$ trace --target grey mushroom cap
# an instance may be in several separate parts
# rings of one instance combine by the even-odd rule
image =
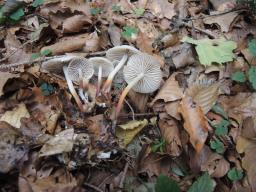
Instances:
[[[145,75],[131,88],[135,91],[141,93],[151,93],[157,90],[160,86],[160,85],[162,78],[162,72],[160,68],[160,63],[153,57],[145,53],[139,53],[141,54],[136,54],[131,56],[127,63],[127,64],[124,68],[123,72],[125,81],[129,84],[135,78],[142,73]]]
[[[110,72],[114,70],[114,66],[112,62],[105,58],[101,57],[93,57],[89,59],[89,62],[91,62],[93,66],[94,70],[94,75],[98,76],[99,67],[102,66],[102,77],[107,77],[110,73]]]
[[[116,61],[114,60],[120,61],[125,54],[129,54],[127,55],[130,56],[137,53],[139,53],[141,52],[137,49],[131,46],[126,45],[122,45],[120,46],[116,46],[110,49],[106,52],[106,56],[109,60]]]
[[[55,58],[51,59],[48,60],[43,62],[41,68],[46,71],[52,73],[58,74],[62,74],[63,72],[63,67],[64,65],[68,65],[68,63],[74,58],[78,56],[65,55],[65,56]]]
[[[92,77],[94,73],[94,69],[93,66],[89,60],[81,57],[77,57],[77,58],[72,59],[69,64],[67,70],[68,70],[68,74],[71,80],[74,81],[78,82],[80,80],[79,77],[79,71],[81,71],[82,78],[88,80]]]

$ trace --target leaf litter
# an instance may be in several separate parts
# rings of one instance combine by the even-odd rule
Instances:
[[[188,191],[192,192],[205,191],[240,191],[244,189],[252,192],[256,190],[255,152],[256,121],[255,94],[256,80],[255,76],[256,36],[255,17],[250,10],[235,2],[211,0],[207,1],[127,0],[86,1],[80,0],[46,0],[14,1],[0,1],[0,97],[0,171],[4,180],[0,185],[4,191],[172,191]],[[125,99],[120,114],[116,114],[116,107],[126,86],[122,63],[127,67],[132,54],[138,54],[142,52],[151,55],[162,74],[162,79],[157,82],[157,89],[151,92],[140,93],[132,87]],[[87,59],[95,57],[105,57],[120,71],[114,76],[110,91],[96,88],[100,79],[103,86],[108,78],[93,75],[90,80],[83,77],[84,70],[78,69],[78,81],[65,76],[65,69],[74,58]],[[118,61],[111,60],[106,53],[110,48],[127,45],[139,50],[123,52]],[[141,84],[148,88],[154,85],[145,83],[142,72],[129,86]]]

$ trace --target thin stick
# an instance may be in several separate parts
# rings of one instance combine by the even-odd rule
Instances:
[[[128,170],[129,166],[128,162],[127,162],[124,169],[121,179],[119,184],[119,188],[122,189],[124,185],[124,181]]]
[[[104,191],[97,187],[91,184],[85,182],[83,183],[86,187],[87,186],[93,189],[98,192],[104,192]]]
[[[132,119],[135,120],[134,111],[132,107],[129,102],[125,99],[124,100],[126,104],[127,104],[130,109],[132,113]]]

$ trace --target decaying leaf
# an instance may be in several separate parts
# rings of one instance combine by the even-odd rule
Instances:
[[[122,141],[125,146],[129,144],[134,137],[145,127],[148,125],[148,121],[145,119],[141,121],[134,120],[122,125],[118,125],[118,127],[116,131],[116,136]]]
[[[15,78],[21,76],[18,74],[14,74],[7,72],[0,72],[0,95],[1,97],[4,93],[3,92],[3,88],[5,84],[8,80],[8,79]]]
[[[204,113],[205,115],[213,107],[216,102],[218,98],[219,92],[219,86],[220,84],[218,82],[216,83],[211,82],[204,79],[205,80],[199,81],[193,84],[186,90],[186,94],[190,96],[197,105],[200,106]]]
[[[0,121],[4,121],[8,123],[14,127],[19,128],[20,128],[21,124],[21,119],[24,118],[29,118],[30,116],[30,115],[24,103],[22,103],[20,104],[12,110],[10,111],[6,111],[0,119]]]
[[[65,130],[56,135],[44,144],[39,153],[39,155],[40,157],[53,155],[58,154],[65,152],[69,152],[72,151],[74,140],[75,135],[74,133],[74,129],[69,129]]]
[[[181,143],[179,129],[175,120],[171,119],[169,120],[163,121],[165,120],[160,120],[158,124],[161,131],[162,137],[165,139],[166,143],[166,152],[172,156],[179,156],[181,153],[182,152],[181,147]]]
[[[169,77],[169,78],[165,83],[160,89],[160,90],[156,96],[151,103],[152,106],[156,101],[161,99],[165,101],[166,102],[175,101],[181,99],[183,95],[183,89],[179,86],[178,81],[175,80],[175,76],[177,75],[176,73]]]
[[[180,111],[184,120],[184,127],[188,133],[190,137],[190,142],[197,152],[201,151],[207,138],[208,134],[208,123],[204,116],[202,109],[194,103],[193,102],[191,97],[186,96],[182,99],[180,107]]]
[[[70,33],[77,32],[81,31],[81,30],[85,25],[89,25],[92,21],[84,16],[85,15],[75,15],[71,17],[65,20],[64,19],[63,26],[63,33]]]
[[[233,50],[237,47],[236,42],[223,39],[215,39],[213,40],[209,39],[205,39],[195,40],[191,38],[187,37],[184,37],[181,41],[186,42],[197,45],[196,46],[196,50],[199,57],[199,60],[201,64],[206,66],[211,64],[215,62],[216,63],[222,64],[231,61],[235,58],[235,53],[234,55]]]
[[[168,1],[162,0],[150,0],[148,3],[149,7],[148,7],[156,17],[161,18],[165,17],[169,19],[173,19],[171,18],[176,15],[176,12],[174,8],[174,3],[169,3]]]
[[[99,51],[100,47],[100,38],[97,33],[96,31],[92,33],[91,33],[88,38],[89,39],[86,39],[83,50],[86,52],[94,52]]]

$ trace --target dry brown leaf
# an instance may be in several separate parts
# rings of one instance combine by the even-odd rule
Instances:
[[[171,18],[176,15],[175,7],[174,3],[169,3],[168,1],[164,0],[149,0],[147,5],[148,9],[150,9],[152,13],[152,14],[161,19],[165,17],[169,19],[173,19]]]
[[[256,118],[254,117],[249,117],[245,119],[244,119],[242,127],[242,134],[240,134],[244,137],[249,139],[256,138]]]
[[[248,63],[253,64],[251,65],[256,65],[256,59],[251,53],[248,48],[242,50],[241,51]]]
[[[1,173],[5,173],[9,172],[12,168],[16,167],[21,159],[25,157],[25,156],[28,151],[28,149],[25,144],[21,143],[21,135],[19,131],[7,123],[2,121],[0,121],[0,171]]]
[[[40,157],[53,155],[58,154],[65,152],[69,152],[72,151],[74,140],[75,138],[74,129],[67,129],[59,133],[53,137],[48,141],[44,144],[39,153],[39,155]]]
[[[89,38],[89,34],[81,34],[83,35],[78,35],[76,36],[63,38],[58,42],[52,45],[43,47],[41,50],[42,51],[49,49],[53,55],[64,54],[67,52],[71,52],[73,51],[80,50],[84,47],[86,40],[90,39]]]
[[[147,104],[149,96],[148,94],[139,93],[132,90],[131,89],[128,93],[128,97],[129,97],[131,102],[135,108],[139,110],[139,112],[143,113],[144,112],[145,112],[147,108]]]
[[[63,9],[67,8],[71,10],[72,14],[73,13],[77,11],[82,13],[86,15],[87,16],[91,15],[90,14],[90,8],[89,3],[82,0],[64,0],[66,1],[61,1],[60,5],[58,6],[61,7]]]
[[[202,80],[202,81],[197,82],[192,85],[186,90],[186,94],[191,97],[192,97],[193,101],[199,106],[200,106],[204,113],[205,114],[209,112],[216,102],[218,98],[219,93],[219,89],[220,83],[211,83],[211,82],[206,80]]]
[[[8,123],[14,127],[19,128],[20,128],[21,124],[21,119],[24,118],[29,118],[30,116],[30,115],[24,103],[22,103],[20,104],[12,110],[11,111],[7,111],[1,116],[0,121],[4,121]]]
[[[183,95],[183,89],[179,86],[178,81],[175,80],[175,75],[176,77],[177,73],[173,73],[175,74],[172,74],[162,87],[161,86],[160,90],[156,96],[150,104],[152,106],[156,101],[161,99],[165,101],[166,102],[175,101],[181,99]]]
[[[186,96],[182,99],[180,107],[180,111],[184,120],[184,127],[185,129],[188,133],[190,137],[190,142],[197,152],[201,151],[207,138],[208,134],[208,123],[205,117],[201,108],[194,103],[191,97]]]
[[[236,19],[239,14],[239,12],[231,11],[233,12],[230,12],[226,14],[222,14],[214,16],[204,18],[203,21],[206,24],[210,24],[217,23],[220,27],[222,32],[229,32],[227,31],[231,30],[231,26],[232,24]],[[213,13],[216,14],[216,12]]]
[[[86,25],[88,25],[92,23],[92,21],[85,16],[83,15],[75,15],[73,16],[68,18],[64,20],[63,25],[63,33],[69,33],[78,32]]]
[[[169,115],[173,117],[178,120],[181,120],[181,117],[179,111],[180,101],[175,101],[173,102],[169,102],[164,105],[166,106],[164,106],[167,113]]]
[[[15,78],[20,76],[20,74],[14,74],[7,72],[1,72],[0,70],[0,96],[2,96],[4,94],[3,89],[4,86],[8,80],[8,79]]]
[[[100,40],[101,40],[98,35],[96,31],[92,33],[91,33],[88,38],[89,39],[86,39],[84,48],[82,49],[86,52],[94,52],[99,51],[100,47]]]
[[[182,148],[181,143],[179,129],[178,129],[176,121],[172,119],[171,119],[164,121],[165,120],[160,120],[158,124],[161,131],[162,137],[165,139],[166,143],[166,151],[169,155],[174,156],[176,157],[180,155],[182,151],[181,148]]]

